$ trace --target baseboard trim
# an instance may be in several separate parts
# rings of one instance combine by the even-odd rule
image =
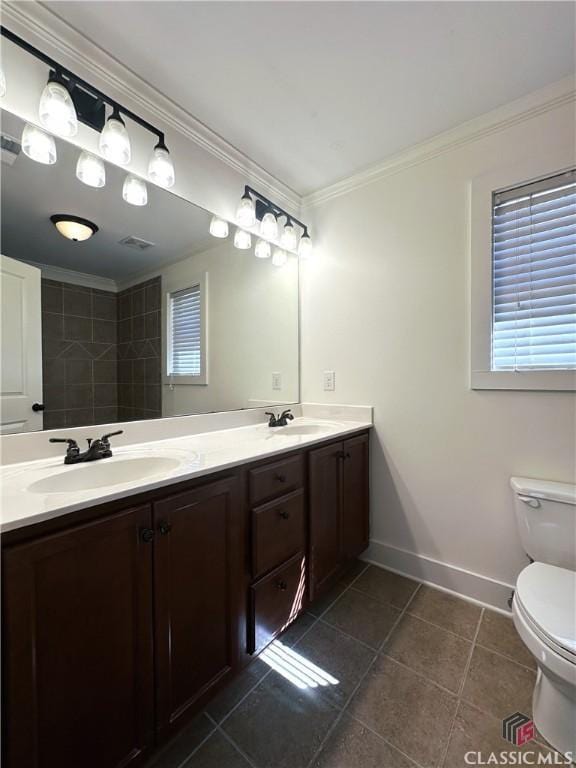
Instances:
[[[362,560],[412,578],[477,604],[510,616],[510,610],[507,602],[513,590],[514,586],[468,570],[449,564],[373,539],[363,556]]]

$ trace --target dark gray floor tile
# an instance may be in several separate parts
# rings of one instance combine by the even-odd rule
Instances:
[[[483,615],[477,640],[478,644],[502,654],[532,669],[536,669],[536,661],[519,636],[511,618],[487,609]]]
[[[344,583],[350,583],[354,581],[362,572],[366,570],[369,566],[366,562],[359,560],[355,560],[350,562],[340,580]]]
[[[234,746],[220,733],[216,732],[200,747],[195,754],[180,767],[182,768],[249,768],[250,764]]]
[[[261,679],[270,670],[269,666],[259,659],[255,659],[253,662],[230,682],[206,707],[206,711],[215,721],[219,722],[230,713],[230,712]]]
[[[145,764],[145,768],[178,768],[210,733],[214,731],[214,726],[204,714],[200,714],[195,717],[182,731],[162,748]]]
[[[248,696],[221,726],[259,768],[306,768],[338,715],[338,711],[314,689],[301,689],[276,674],[271,674]]]
[[[316,617],[306,612],[304,612],[277,638],[286,645],[291,646],[299,642],[301,638],[317,620]]]
[[[462,695],[463,699],[474,706],[498,718],[503,718],[517,711],[530,715],[531,703],[536,677],[534,671],[476,645],[473,653]]]
[[[319,598],[315,600],[307,607],[307,611],[315,617],[320,617],[342,594],[349,587],[349,581],[339,580],[329,591]]]
[[[419,617],[470,640],[474,638],[482,610],[480,607],[469,602],[452,595],[430,587],[423,584],[409,606],[408,611],[411,615]]]
[[[383,649],[385,654],[413,669],[433,681],[455,693],[459,692],[472,646],[470,642],[436,626],[409,615],[405,615],[390,637]]]
[[[415,764],[393,747],[357,721],[344,715],[328,739],[319,756],[314,761],[311,768],[412,768]]]
[[[419,585],[416,581],[375,566],[370,565],[354,583],[354,588],[364,592],[372,597],[392,605],[398,608],[403,609]]]
[[[385,657],[381,657],[369,673],[352,700],[347,711],[375,731],[388,742],[423,766],[436,766],[444,753],[457,706],[457,698],[410,670]]]
[[[343,594],[333,606],[323,615],[322,620],[340,629],[355,638],[375,649],[380,647],[400,615],[400,611],[352,588]]]

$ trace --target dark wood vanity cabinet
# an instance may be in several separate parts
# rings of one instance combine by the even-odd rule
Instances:
[[[259,652],[300,613],[309,596],[318,596],[368,544],[368,432],[348,439],[132,497],[16,531],[3,537],[3,765],[7,768],[119,768],[141,765],[154,748],[208,702],[211,695],[245,664],[251,653]]]

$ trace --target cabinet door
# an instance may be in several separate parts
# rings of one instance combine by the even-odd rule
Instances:
[[[243,580],[240,511],[236,478],[218,481],[166,499],[154,505],[155,540],[155,621],[157,700],[157,729],[163,732],[191,714],[197,708],[199,699],[214,685],[229,675],[237,664],[240,608]]]
[[[5,731],[4,754],[7,768],[123,768],[137,760],[153,738],[152,573],[152,546],[141,538],[142,530],[151,527],[151,508],[144,506],[7,549],[4,554],[3,571],[4,623],[3,650],[4,671],[3,675]]]
[[[342,502],[342,547],[343,559],[355,558],[367,548],[369,540],[369,436],[365,434],[344,441],[343,463]]]
[[[309,454],[309,503],[310,537],[310,597],[314,600],[337,572],[341,562],[341,538],[342,534],[341,517],[341,469],[343,450],[343,443],[333,443],[328,446],[312,450]]]

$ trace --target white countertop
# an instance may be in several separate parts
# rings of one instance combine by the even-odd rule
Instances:
[[[197,434],[113,448],[113,457],[94,462],[74,465],[64,465],[62,457],[43,459],[0,467],[0,533],[57,517],[85,508],[224,470],[230,468],[371,428],[372,421],[333,421],[297,417],[287,428],[271,428],[262,424]],[[104,479],[98,487],[60,492],[46,492],[44,485],[62,480],[68,485],[83,485],[86,478],[122,476],[123,469],[127,472],[145,458],[151,459],[149,472],[143,477],[111,484]],[[165,459],[157,469],[153,463],[157,459]]]

